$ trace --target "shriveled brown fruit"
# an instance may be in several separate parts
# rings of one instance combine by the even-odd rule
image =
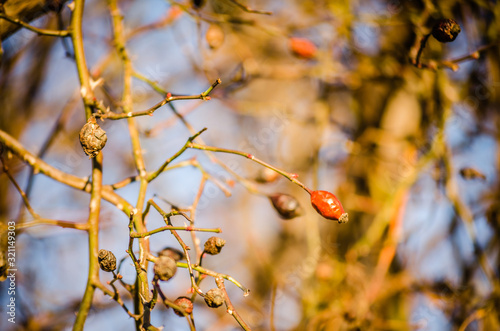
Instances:
[[[222,248],[225,244],[227,242],[223,239],[218,237],[212,236],[214,237],[211,237],[205,242],[204,247],[204,252],[211,255],[215,255],[219,254]]]
[[[207,292],[204,299],[209,308],[217,308],[221,306],[224,302],[224,295],[223,291],[218,288],[213,288]]]
[[[458,35],[461,31],[460,25],[456,21],[452,19],[440,19],[434,26],[431,33],[434,38],[440,42],[444,43],[447,42],[451,42],[455,40]]]
[[[189,298],[185,297],[179,297],[174,301],[174,305],[175,304],[183,309],[186,314],[191,314],[193,310],[193,304],[191,300]],[[184,316],[183,312],[179,310],[174,309],[174,313],[179,316],[182,317]]]
[[[303,210],[296,198],[290,195],[282,193],[276,193],[269,196],[269,198],[275,209],[282,218],[288,220],[303,215]]]
[[[98,253],[98,260],[100,268],[104,271],[109,272],[116,270],[116,258],[112,252],[104,249],[100,249]]]
[[[168,256],[162,255],[160,255],[156,261],[154,265],[154,272],[157,277],[161,280],[163,281],[167,281],[172,278],[175,274],[177,270],[177,266],[175,260],[172,258]]]
[[[97,123],[95,117],[90,117],[87,122],[82,128],[79,134],[80,143],[85,153],[91,158],[96,157],[104,147],[107,141],[107,137],[106,133]]]
[[[181,251],[175,248],[171,247],[166,247],[157,253],[160,256],[164,255],[172,258],[177,262],[185,258],[184,253]]]

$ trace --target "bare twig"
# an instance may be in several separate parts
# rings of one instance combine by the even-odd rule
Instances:
[[[256,10],[249,7],[243,4],[238,0],[229,0],[233,3],[239,7],[246,12],[251,13],[267,15],[272,15],[273,13],[269,11]]]
[[[169,93],[168,93],[164,99],[156,104],[150,108],[143,111],[131,112],[124,109],[124,113],[115,113],[110,111],[103,113],[96,113],[95,116],[104,119],[117,120],[126,118],[130,118],[147,115],[152,116],[155,111],[166,104],[174,101],[183,100],[210,100],[209,94],[217,85],[221,83],[220,79],[218,79],[205,91],[198,95],[188,95],[184,96],[180,95],[175,96]]]
[[[0,19],[5,19],[5,20],[23,27],[27,29],[40,35],[58,37],[66,37],[70,35],[70,31],[66,30],[59,30],[41,29],[33,26],[16,18],[0,12]]]
[[[243,329],[244,330],[251,330],[251,329],[241,317],[232,304],[225,288],[224,281],[225,280],[221,277],[216,277],[215,280],[218,288],[223,291],[225,299],[226,309],[227,307],[227,313],[233,316],[234,318]]]

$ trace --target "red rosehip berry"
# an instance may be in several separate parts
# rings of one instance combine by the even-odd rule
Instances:
[[[301,38],[293,37],[289,40],[290,44],[290,48],[293,54],[301,58],[308,59],[313,58],[316,54],[317,53],[317,49],[315,45],[309,40],[305,38]]]
[[[333,194],[327,191],[318,190],[311,192],[311,204],[320,215],[328,219],[337,221],[340,223],[348,223],[348,214],[344,210],[340,202],[337,197]]]

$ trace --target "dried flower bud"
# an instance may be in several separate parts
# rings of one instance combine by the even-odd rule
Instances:
[[[440,19],[434,26],[431,33],[434,38],[440,42],[444,43],[447,42],[451,42],[455,40],[458,35],[461,31],[459,24],[455,20],[451,19]]]
[[[175,248],[171,247],[165,247],[164,249],[158,252],[158,256],[166,256],[170,257],[176,261],[177,262],[185,258],[184,253],[181,251]]]
[[[87,122],[82,128],[79,135],[80,141],[84,151],[90,158],[96,157],[104,147],[106,143],[107,139],[106,132],[96,123],[96,119],[94,117],[90,117]]]
[[[154,265],[154,272],[157,277],[161,280],[163,281],[167,281],[172,278],[175,274],[177,270],[177,266],[175,260],[168,256],[162,255],[157,258],[157,259]]]
[[[277,193],[270,196],[269,197],[274,207],[279,214],[282,218],[287,220],[292,219],[301,215],[302,215],[303,211],[297,199],[290,195],[281,193]]]
[[[185,297],[179,297],[174,301],[174,305],[175,304],[183,309],[186,314],[191,314],[193,310],[193,305],[192,301],[189,298]],[[185,316],[184,315],[182,311],[174,309],[174,313],[181,317]]]
[[[216,49],[220,47],[223,43],[225,38],[225,35],[223,29],[217,24],[210,24],[210,25],[207,30],[205,36],[208,46],[212,49]]]
[[[112,252],[104,249],[100,249],[98,253],[98,260],[100,268],[104,271],[109,272],[116,270],[116,258]]]
[[[348,214],[344,210],[340,202],[335,195],[327,191],[318,190],[311,193],[311,204],[319,214],[328,219],[332,220],[336,220],[340,223],[348,223]]]
[[[205,301],[207,305],[211,308],[217,308],[221,306],[224,302],[224,295],[223,291],[218,288],[213,288],[207,292],[204,298]]]
[[[309,40],[304,38],[299,38],[293,37],[289,40],[290,44],[290,48],[293,54],[297,56],[302,58],[307,59],[313,58],[316,54],[317,50],[316,46]]]
[[[227,242],[223,239],[218,237],[212,236],[214,237],[211,237],[205,242],[204,247],[204,252],[205,252],[211,255],[215,255],[219,254],[222,248],[225,244]]]

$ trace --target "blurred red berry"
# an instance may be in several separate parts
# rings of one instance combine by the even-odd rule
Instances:
[[[304,38],[297,38],[294,37],[290,38],[290,48],[294,55],[295,55],[302,58],[308,59],[312,58],[316,55],[317,49],[315,45],[309,40]]]
[[[328,219],[337,221],[340,223],[346,223],[348,220],[348,214],[344,210],[340,202],[335,195],[327,191],[318,190],[311,193],[311,204],[319,214]]]

